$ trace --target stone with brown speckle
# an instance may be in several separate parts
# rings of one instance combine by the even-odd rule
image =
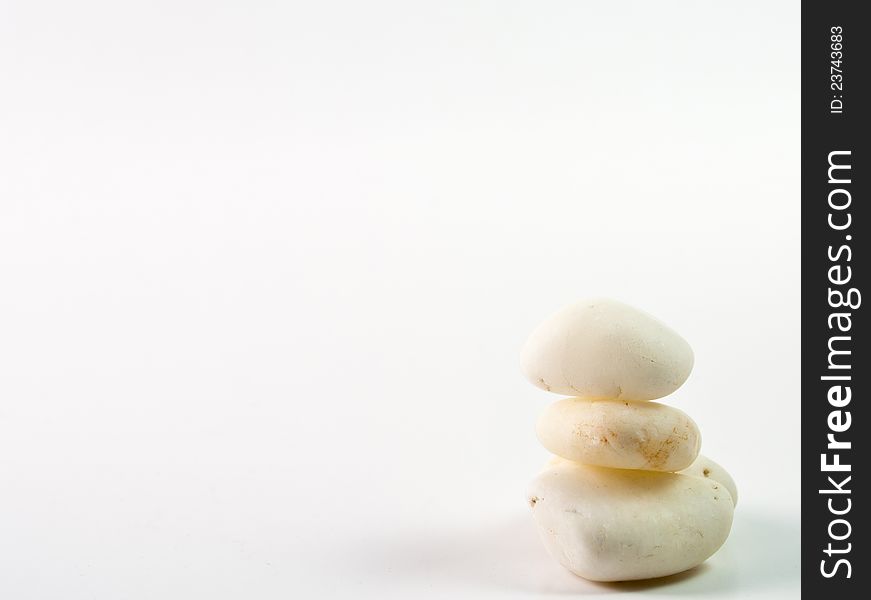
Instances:
[[[556,455],[586,464],[616,468],[664,471],[677,471],[688,467],[697,457],[701,443],[701,435],[695,422],[685,413],[675,408],[656,402],[621,402],[586,400],[578,398],[565,398],[549,405],[538,420],[536,431],[542,445]]]

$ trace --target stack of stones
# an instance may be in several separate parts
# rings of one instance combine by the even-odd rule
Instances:
[[[552,556],[573,573],[595,581],[621,581],[666,576],[695,567],[707,559],[724,543],[730,531],[737,492],[733,480],[723,468],[699,454],[701,437],[696,423],[680,409],[650,401],[669,395],[682,385],[693,369],[693,353],[687,342],[664,324],[644,312],[610,299],[593,299],[572,304],[545,321],[534,331],[523,350],[522,367],[530,382],[548,391],[569,396],[550,405],[537,423],[538,440],[555,455],[530,486],[529,503],[545,545]]]

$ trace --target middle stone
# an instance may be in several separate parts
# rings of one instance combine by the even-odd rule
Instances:
[[[688,467],[697,457],[701,443],[700,431],[694,421],[682,411],[669,406],[650,401],[589,400],[577,398],[566,398],[550,405],[540,417],[537,424],[537,435],[543,446],[553,453],[564,458],[586,464],[613,468],[664,471],[677,471]]]

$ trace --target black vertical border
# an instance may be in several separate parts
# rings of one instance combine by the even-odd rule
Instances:
[[[868,48],[871,41],[871,19],[859,15],[871,11],[871,5],[859,2],[802,2],[801,49],[802,147],[801,151],[802,267],[801,295],[802,307],[802,401],[802,594],[809,598],[871,598],[871,565],[867,561],[870,536],[867,531],[868,495],[859,490],[869,488],[869,471],[865,464],[871,440],[869,403],[871,399],[871,363],[868,359],[869,334],[866,301],[871,303],[870,294],[857,309],[830,307],[829,289],[870,291],[867,286],[869,265],[867,253],[869,174],[869,142],[868,113],[871,109],[868,87],[871,70]],[[835,382],[820,379],[829,373],[829,338],[834,335],[849,335],[850,371],[851,402],[839,409],[829,404],[828,391]],[[850,150],[850,183],[845,185],[829,184],[829,152]],[[827,450],[830,412],[842,410],[834,425],[846,418],[842,411],[850,411],[850,429],[834,435],[853,444],[849,450]],[[843,90],[832,89],[832,27],[843,27],[842,53]],[[840,462],[851,466],[850,473],[822,472],[821,453],[840,454]],[[847,188],[851,197],[849,208],[834,212],[829,205],[828,193],[837,188]],[[852,325],[850,333],[829,329],[829,316],[835,312],[850,312]],[[849,537],[841,541],[831,539],[828,526],[838,517],[850,522]],[[826,494],[819,491],[831,487],[828,476],[840,483],[846,474],[852,478],[844,487],[850,494]],[[839,264],[843,267],[833,274],[843,277],[850,266],[851,279],[847,284],[833,285],[829,279],[829,268]],[[848,230],[836,231],[827,221],[831,212],[837,225],[843,223],[848,211],[852,222]],[[821,571],[830,572],[841,557],[850,562],[850,578],[844,563],[828,579]],[[827,503],[831,498],[836,511],[845,508],[849,497],[852,508],[844,515],[833,515]],[[830,102],[835,99],[843,100],[843,113],[833,113]],[[833,533],[840,538],[848,529],[844,523],[834,524]],[[834,261],[829,257],[845,244],[851,248]],[[827,554],[828,545],[849,552]],[[846,197],[838,192],[836,202],[842,203]]]

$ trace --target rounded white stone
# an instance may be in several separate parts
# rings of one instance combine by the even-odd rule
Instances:
[[[698,477],[672,473],[600,468],[564,460],[556,461],[542,471],[530,486],[529,502],[541,536],[548,551],[565,567],[576,574],[594,581],[617,581],[641,579],[671,575],[697,566],[713,554],[725,541],[730,531],[733,514],[732,499],[717,482]]]
[[[606,299],[592,299],[578,302],[561,310],[538,326],[524,346],[521,358],[522,369],[527,378],[536,386],[556,393],[593,399],[650,400],[666,396],[680,387],[691,373],[694,358],[690,346],[681,336],[649,314],[617,301]]]
[[[731,475],[719,464],[704,455],[699,455],[695,461],[688,467],[679,472],[683,474],[709,479],[718,483],[728,490],[733,500],[733,505],[737,506],[738,494],[737,487]]]
[[[565,398],[549,405],[539,419],[536,427],[537,435],[543,446],[556,455],[586,464],[614,468],[665,471],[676,471],[689,467],[697,457],[701,443],[701,435],[695,422],[685,413],[677,409],[660,403],[611,400],[589,400],[578,398]]]

